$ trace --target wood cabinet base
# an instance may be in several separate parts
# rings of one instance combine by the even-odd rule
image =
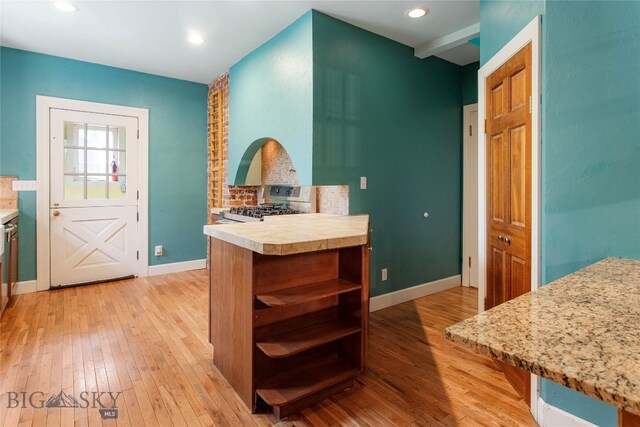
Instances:
[[[277,419],[285,417],[343,390],[352,387],[354,378],[365,367],[369,304],[369,253],[367,245],[283,256],[265,256],[214,238],[210,238],[210,340],[214,347],[214,364],[252,412],[267,404]]]
[[[640,427],[640,416],[623,410],[618,410],[618,423],[619,427]]]

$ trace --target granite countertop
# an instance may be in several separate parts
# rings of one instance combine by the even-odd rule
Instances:
[[[447,338],[477,350],[494,358],[598,399],[635,414],[640,414],[640,260],[608,258],[533,291],[450,327],[444,331]]]
[[[17,209],[4,209],[0,210],[0,224],[3,224],[13,219],[18,216],[19,212]]]
[[[233,224],[204,225],[204,234],[245,248],[266,255],[285,255],[367,244],[368,235],[369,219],[368,215],[351,216],[344,216],[324,214],[299,214],[297,215],[284,215],[265,217],[264,222],[253,222]]]

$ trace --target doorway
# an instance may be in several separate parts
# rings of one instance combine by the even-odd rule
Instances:
[[[37,97],[38,164],[37,249],[37,289],[41,290],[57,287],[147,275],[148,254],[147,247],[147,135],[148,111],[140,109],[47,97]]]
[[[478,209],[477,163],[478,159],[478,103],[463,106],[463,227],[462,270],[462,285],[468,287],[478,287],[478,260],[475,254],[478,243],[477,237],[478,231],[477,215]]]
[[[480,312],[538,287],[539,283],[539,262],[540,138],[540,16],[537,16],[479,70],[479,121],[484,139],[479,145],[478,168],[478,277],[479,283],[478,304]],[[506,366],[505,374],[522,398],[529,404],[534,418],[538,417],[539,378]]]

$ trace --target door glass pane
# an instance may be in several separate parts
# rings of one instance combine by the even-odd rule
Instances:
[[[107,174],[107,150],[87,150],[87,173],[92,174]]]
[[[107,199],[106,192],[107,176],[105,175],[103,176],[87,176],[87,199]]]
[[[110,151],[109,154],[110,161],[109,168],[109,174],[126,174],[126,152],[122,151],[123,152],[117,151]]]
[[[85,145],[85,124],[81,123],[69,122],[65,122],[64,127],[64,142],[65,146],[69,146],[82,147]]]
[[[126,198],[126,176],[110,176],[109,189],[108,199],[122,199]]]
[[[87,147],[100,148],[107,149],[107,126],[95,125],[87,125]]]
[[[109,127],[109,132],[108,136],[109,138],[109,148],[114,149],[118,149],[123,150],[125,149],[126,133],[126,128],[117,128]]]
[[[64,170],[65,174],[73,174],[84,173],[85,171],[84,155],[85,151],[84,149],[73,149],[65,148],[64,151],[65,155],[64,160]]]
[[[120,127],[68,121],[64,123],[64,175],[63,184],[65,200],[90,200],[113,199],[125,199],[127,190],[126,181],[127,168],[126,161],[126,127]]]
[[[85,185],[85,179],[84,175],[76,176],[64,175],[64,200],[81,200],[85,199],[85,193],[84,195]]]

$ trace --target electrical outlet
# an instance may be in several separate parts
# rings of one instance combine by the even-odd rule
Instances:
[[[382,271],[382,281],[386,281],[388,278],[388,270],[387,268],[383,268]]]
[[[360,178],[360,189],[362,190],[366,190],[367,188],[367,177],[364,177],[364,176]]]
[[[159,246],[155,246],[155,256],[162,256],[163,254],[163,246],[161,245],[157,245]]]
[[[34,180],[16,180],[12,181],[12,190],[16,192],[21,191],[36,191],[36,181]]]

